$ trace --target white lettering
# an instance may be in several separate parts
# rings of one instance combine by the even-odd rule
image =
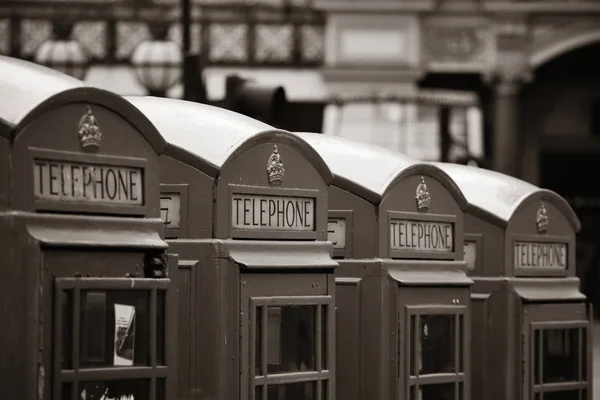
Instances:
[[[37,199],[50,200],[64,202],[83,202],[128,205],[143,205],[143,181],[141,168],[135,168],[106,165],[87,164],[45,160],[36,160],[33,167],[34,187],[34,194]]]
[[[346,222],[345,218],[330,218],[328,221],[328,239],[333,245],[333,249],[344,249],[346,246]]]
[[[514,266],[517,268],[533,268],[537,267],[546,268],[560,268],[565,269],[567,265],[567,245],[563,243],[531,242],[514,242]]]
[[[440,252],[452,252],[454,248],[453,235],[453,224],[450,223],[392,219],[390,223],[390,249],[404,251],[410,250]]]
[[[231,208],[232,227],[236,229],[251,230],[274,230],[297,231],[310,231],[314,230],[315,211],[315,198],[299,197],[267,196],[236,194],[232,195]]]

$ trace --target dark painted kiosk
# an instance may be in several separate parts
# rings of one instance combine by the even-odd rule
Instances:
[[[158,166],[163,144],[162,138],[144,116],[123,98],[102,90],[86,87],[79,81],[52,70],[27,62],[0,56],[0,254],[3,261],[0,267],[0,398],[36,400],[142,399],[159,400],[172,399],[176,394],[177,289],[174,284],[178,260],[165,254],[167,244],[159,237],[164,228],[160,216]]]
[[[466,264],[463,259],[463,210],[467,208],[467,202],[453,181],[437,167],[409,159],[398,153],[330,136],[300,132],[298,136],[311,144],[327,163],[334,175],[329,191],[329,237],[334,246],[334,255],[340,265],[336,271],[337,393],[339,399],[411,399],[430,400],[469,399],[469,350],[470,286],[473,282],[466,276]]]
[[[580,224],[574,212],[563,198],[551,191],[542,189],[515,178],[487,170],[459,165],[438,163],[457,183],[471,205],[465,215],[465,256],[469,265],[469,274],[475,282],[472,291],[472,390],[473,398],[507,400],[592,400],[592,359],[591,310],[579,287],[580,282],[575,275],[575,236]]]
[[[148,97],[127,97],[129,101],[146,114],[168,142],[161,160],[161,186],[166,235],[171,250],[180,256],[180,330],[179,399],[335,400],[334,373],[334,273],[337,263],[331,259],[332,245],[327,240],[327,190],[332,177],[331,172],[316,152],[301,139],[234,112],[197,103]]]

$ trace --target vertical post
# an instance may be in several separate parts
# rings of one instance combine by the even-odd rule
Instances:
[[[517,177],[521,175],[521,167],[519,163],[520,158],[518,109],[519,91],[519,83],[515,77],[501,77],[494,87],[494,119],[492,160],[493,164],[493,169],[498,172]]]
[[[191,90],[190,80],[194,71],[191,70],[192,63],[188,62],[188,57],[191,51],[191,0],[181,0],[181,18],[182,40],[182,53],[183,69],[182,73],[183,93],[183,99],[188,100],[193,97]]]
[[[450,130],[450,106],[446,105],[440,105],[438,109],[439,136],[440,142],[440,160],[443,162],[449,162],[449,156],[452,140]]]

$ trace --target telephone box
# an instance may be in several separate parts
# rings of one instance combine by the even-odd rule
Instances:
[[[472,291],[472,388],[473,398],[507,400],[521,399],[526,400],[592,400],[592,313],[584,295],[580,292],[578,279],[575,275],[575,235],[581,226],[574,212],[563,198],[551,191],[542,189],[515,178],[488,170],[452,164],[436,164],[449,174],[461,188],[471,206],[465,216],[464,253],[469,266],[469,274],[475,282]]]
[[[176,395],[177,353],[174,343],[177,333],[176,259],[165,254],[167,244],[160,237],[163,227],[160,215],[158,165],[164,142],[146,118],[123,98],[102,90],[83,86],[81,82],[60,73],[25,61],[0,56],[0,228],[2,264],[0,268],[0,391],[2,399],[53,400],[110,399],[171,399]]]
[[[418,162],[382,148],[318,134],[300,133],[300,137],[312,145],[328,164],[334,176],[329,192],[329,237],[334,247],[334,255],[340,266],[336,271],[337,393],[339,399],[419,399],[424,400],[469,399],[470,321],[470,286],[473,282],[466,276],[466,264],[463,260],[463,212],[467,207],[467,202],[453,181],[440,169],[430,164]]]
[[[128,97],[129,101],[145,113],[168,142],[161,160],[161,194],[166,237],[170,247],[180,258],[179,399],[302,400],[335,399],[334,273],[337,263],[331,259],[332,245],[327,240],[327,193],[332,174],[318,154],[302,140],[293,135],[231,111],[191,102],[147,97]]]

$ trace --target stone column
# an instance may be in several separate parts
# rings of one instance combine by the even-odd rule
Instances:
[[[493,170],[516,177],[521,175],[521,167],[520,163],[521,151],[519,125],[519,93],[521,82],[516,76],[500,76],[494,86],[494,95],[493,124],[492,156]]]

